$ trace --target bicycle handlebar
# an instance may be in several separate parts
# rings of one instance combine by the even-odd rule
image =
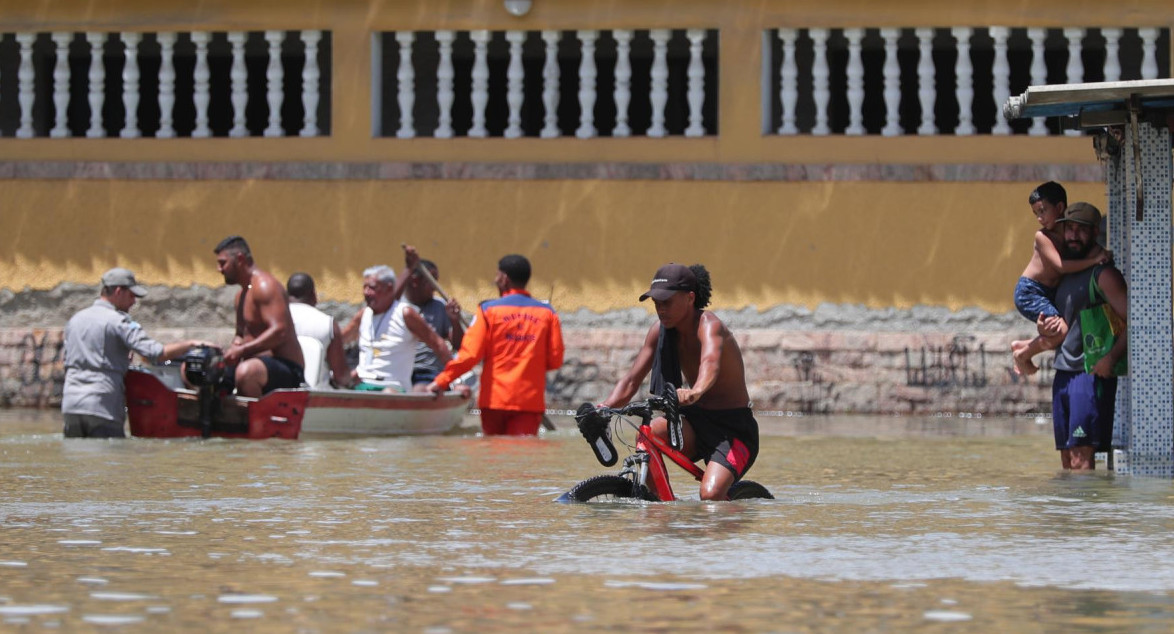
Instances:
[[[583,403],[578,409],[575,417],[580,431],[594,451],[599,462],[605,466],[613,466],[618,458],[611,442],[608,425],[614,416],[640,416],[643,425],[649,424],[654,412],[662,412],[667,420],[671,446],[679,450],[683,449],[683,427],[679,413],[679,405],[675,386],[666,383],[661,396],[650,396],[647,400],[632,402],[620,408],[614,408]]]

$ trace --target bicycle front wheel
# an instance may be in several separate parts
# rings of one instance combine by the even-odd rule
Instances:
[[[747,480],[742,480],[733,484],[729,489],[728,496],[730,500],[738,500],[759,498],[762,499],[774,499],[773,495],[761,484]]]
[[[632,481],[621,476],[613,475],[600,475],[582,481],[560,497],[555,501],[562,502],[594,502],[624,500],[660,501],[647,488],[642,486],[637,491]]]

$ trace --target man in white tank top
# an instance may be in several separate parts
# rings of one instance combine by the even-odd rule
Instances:
[[[443,340],[410,303],[397,300],[403,291],[404,284],[397,284],[394,272],[386,264],[364,270],[364,300],[367,305],[362,311],[358,326],[358,336],[360,356],[355,375],[359,381],[355,389],[367,391],[408,392],[411,388],[411,376],[417,342],[424,342],[446,363],[451,357],[451,352]],[[400,279],[406,281],[415,265],[413,261]]]
[[[331,385],[344,388],[352,387],[353,379],[346,361],[339,327],[331,316],[316,308],[317,299],[314,281],[307,273],[294,273],[287,282],[287,293],[290,299],[290,311],[299,340],[307,338],[317,341],[319,345],[318,358],[311,359],[304,344],[303,348],[306,364],[306,382],[313,388],[323,388]],[[317,373],[312,376],[310,371],[312,366],[317,368]]]

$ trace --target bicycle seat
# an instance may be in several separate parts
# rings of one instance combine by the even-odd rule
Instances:
[[[590,446],[601,464],[609,467],[614,465],[618,460],[618,455],[610,439],[609,428],[610,419],[599,414],[595,406],[586,402],[581,404],[577,410],[575,417],[579,430]]]

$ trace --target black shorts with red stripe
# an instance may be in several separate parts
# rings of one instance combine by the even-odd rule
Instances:
[[[734,474],[736,479],[740,479],[753,464],[759,452],[759,431],[757,423],[750,408],[739,408],[723,410],[713,410],[703,409],[696,406],[684,406],[680,411],[683,419],[689,422],[694,432],[696,440],[696,457],[704,459],[706,463],[715,461],[724,466]]]

